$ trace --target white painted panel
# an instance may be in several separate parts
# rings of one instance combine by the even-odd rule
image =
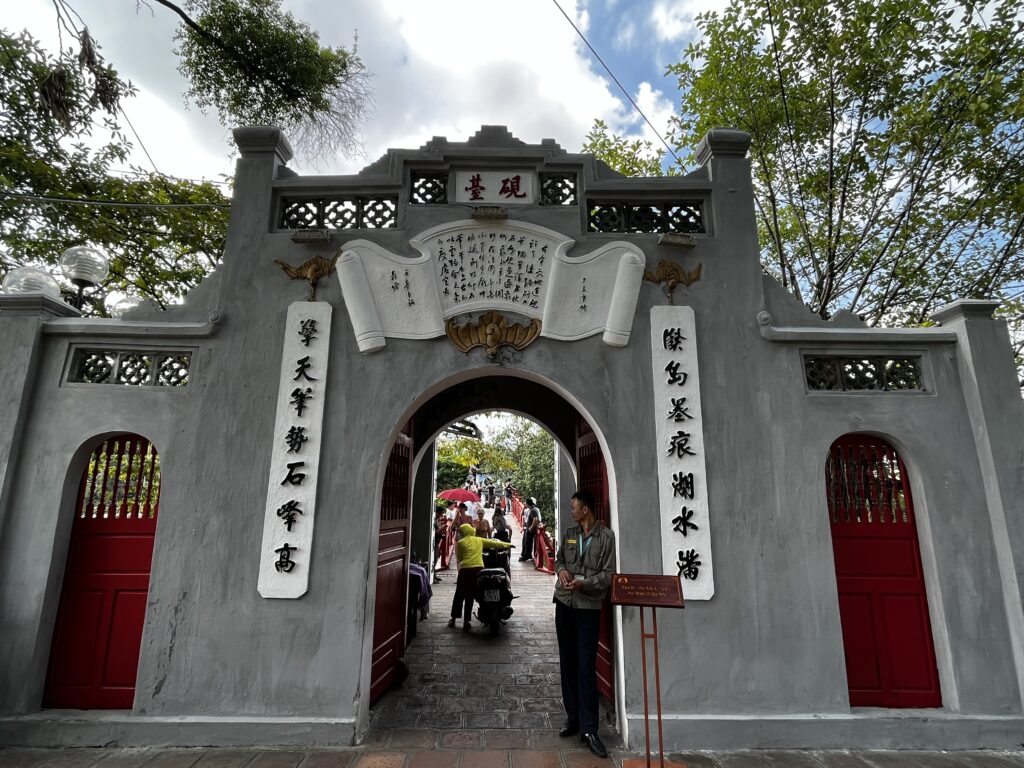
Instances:
[[[708,600],[714,595],[714,589],[705,451],[694,311],[688,306],[660,306],[651,309],[651,333],[654,400],[658,463],[659,502],[661,526],[663,574],[680,575],[685,600]]]
[[[295,302],[289,306],[285,329],[274,432],[271,438],[271,460],[259,562],[258,592],[264,598],[299,598],[307,591],[310,565],[323,426],[323,414],[328,368],[332,306],[325,302]],[[301,474],[303,479],[296,483],[285,478],[297,479]]]

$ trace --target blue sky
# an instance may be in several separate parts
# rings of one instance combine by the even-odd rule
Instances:
[[[337,156],[315,167],[298,158],[290,164],[302,173],[352,173],[380,156],[388,147],[418,147],[435,135],[463,142],[483,124],[505,124],[515,136],[532,143],[551,137],[569,151],[577,151],[595,118],[602,118],[618,132],[657,140],[550,0],[285,0],[287,8],[318,31],[322,44],[350,46],[358,33],[359,52],[373,76],[374,105],[363,131],[364,152],[354,157]],[[188,178],[212,178],[232,172],[230,132],[183,102],[185,83],[177,72],[172,39],[177,20],[167,9],[100,0],[71,0],[109,61],[140,90],[124,108],[159,171]],[[693,0],[558,0],[662,134],[677,97],[674,79],[664,77],[665,65],[678,60],[694,32],[693,14],[722,2],[696,4]],[[22,0],[5,6],[3,26],[14,31],[25,27],[48,47],[56,47],[56,24],[51,0]],[[134,165],[152,167],[140,149],[133,157]]]

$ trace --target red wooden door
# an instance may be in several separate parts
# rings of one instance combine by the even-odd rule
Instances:
[[[596,503],[595,515],[599,521],[606,525],[610,525],[607,472],[600,446],[596,436],[584,420],[580,419],[578,423],[577,450],[577,469],[579,480],[579,489],[592,494]],[[615,699],[614,660],[612,638],[612,615],[610,598],[606,598],[601,610],[601,618],[596,666],[599,692],[614,706]]]
[[[832,444],[826,468],[826,480],[850,701],[850,705],[901,708],[942,706],[910,487],[905,466],[895,450],[883,440],[865,435],[846,435]]]
[[[381,506],[377,561],[370,700],[371,705],[394,684],[402,681],[407,672],[404,662],[406,607],[408,596],[408,543],[410,516],[412,441],[408,435],[400,433],[393,447],[386,470]]]
[[[145,613],[159,498],[159,461],[154,447],[139,435],[121,435],[104,441],[92,454],[81,482],[52,644],[43,707],[85,709],[128,709],[132,708]]]

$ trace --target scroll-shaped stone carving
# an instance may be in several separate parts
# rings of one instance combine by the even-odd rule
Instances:
[[[574,242],[557,232],[533,224],[511,221],[482,222],[465,220],[430,228],[409,242],[422,254],[417,257],[400,256],[364,239],[344,244],[337,271],[361,351],[382,348],[387,337],[428,338],[445,334],[445,319],[458,315],[487,311],[508,312],[542,320],[540,335],[570,341],[600,333],[610,346],[624,346],[628,343],[645,264],[644,253],[626,241],[609,243],[581,257],[565,255]]]
[[[500,346],[510,346],[517,350],[522,350],[531,343],[540,335],[541,321],[533,318],[528,324],[510,323],[506,317],[492,310],[474,321],[460,325],[452,318],[446,322],[446,332],[457,348],[466,353],[478,346],[485,347],[488,357],[494,359]]]

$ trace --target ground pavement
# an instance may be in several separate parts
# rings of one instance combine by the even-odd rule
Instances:
[[[553,576],[535,571],[530,563],[518,563],[513,555],[514,615],[495,639],[477,621],[469,634],[447,627],[456,572],[441,572],[441,584],[435,584],[429,617],[417,625],[417,634],[406,652],[411,674],[404,685],[385,694],[372,709],[370,729],[362,745],[350,748],[301,750],[297,749],[0,749],[0,768],[609,768],[637,755],[625,753],[607,711],[602,714],[601,736],[611,751],[610,760],[595,758],[573,738],[560,739],[557,730],[565,719],[560,700],[557,652],[553,623]],[[760,751],[670,754],[666,758],[693,768],[1024,768],[1024,752],[933,752],[764,750]]]

